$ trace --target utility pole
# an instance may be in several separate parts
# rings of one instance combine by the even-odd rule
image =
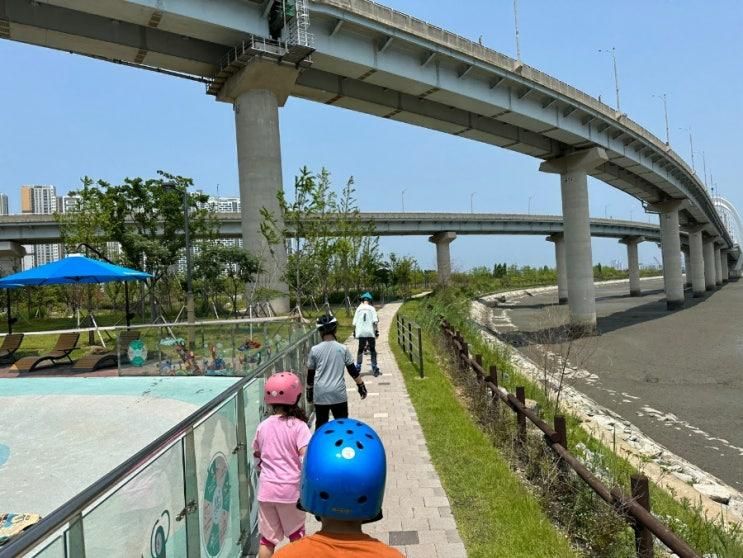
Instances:
[[[401,199],[402,211],[404,214],[405,210],[404,195],[405,195],[406,189],[403,189],[401,193]]]
[[[666,137],[666,146],[670,145],[669,124],[668,119],[667,100],[667,96],[665,92],[661,95],[653,95],[654,98],[658,98],[662,100],[664,108],[665,123]]]
[[[519,33],[518,10],[518,0],[514,0],[513,3],[514,15],[515,31],[516,53],[517,60],[520,64],[521,60],[520,41]]]
[[[529,196],[528,199],[528,215],[531,215],[531,204],[533,196]]]
[[[470,195],[470,205],[471,213],[474,213],[473,204],[473,198],[476,193],[477,192],[472,192]]]
[[[703,164],[704,180],[704,184],[705,188],[709,189],[707,181],[707,177],[706,160],[705,153],[706,152],[702,151]]]
[[[614,77],[615,81],[616,99],[617,111],[621,113],[620,102],[620,89],[619,84],[617,64],[616,60],[615,47],[611,47],[611,50],[603,49],[599,49],[599,52],[607,53],[611,54],[613,63]]]

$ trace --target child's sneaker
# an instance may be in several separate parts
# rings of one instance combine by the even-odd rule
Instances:
[[[374,377],[378,377],[381,373],[379,368],[378,367],[374,367],[373,370],[373,375]]]

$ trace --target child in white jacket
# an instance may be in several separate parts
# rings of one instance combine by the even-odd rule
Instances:
[[[359,340],[356,363],[356,368],[360,372],[363,360],[363,356],[365,348],[369,349],[371,356],[371,364],[373,373],[376,378],[381,373],[377,365],[377,355],[375,343],[376,339],[379,335],[378,328],[378,319],[376,311],[373,305],[371,304],[372,296],[368,291],[361,295],[361,303],[356,310],[353,321],[354,333],[354,337]]]

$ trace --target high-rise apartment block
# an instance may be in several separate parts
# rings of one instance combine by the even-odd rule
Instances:
[[[55,213],[58,208],[58,200],[55,187],[48,185],[23,185],[21,189],[21,214],[47,215]],[[33,246],[25,246],[27,253],[32,255],[24,258],[24,268],[42,265],[60,259],[63,251],[60,244],[38,244]]]

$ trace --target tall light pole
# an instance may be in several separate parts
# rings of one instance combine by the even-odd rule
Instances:
[[[403,189],[401,192],[401,201],[402,211],[404,214],[405,210],[405,203],[404,196],[407,189]]]
[[[606,203],[604,210],[605,208],[605,218],[608,218],[608,207],[611,205],[607,204]]]
[[[473,203],[473,199],[474,195],[478,192],[473,192],[471,193],[470,194],[470,205],[471,213],[474,213]]]
[[[515,32],[516,53],[517,61],[521,62],[520,40],[519,33],[518,8],[518,0],[514,0],[513,3],[514,14]]]
[[[694,156],[693,142],[692,133],[692,129],[693,128],[690,127],[686,128],[678,128],[683,131],[687,131],[689,134],[690,149],[691,155],[692,170],[696,173]]]
[[[182,190],[183,196],[184,233],[186,268],[186,305],[188,328],[188,346],[191,351],[194,346],[194,336],[193,325],[195,321],[194,302],[192,284],[192,249],[190,241],[190,227],[189,218],[190,210],[188,189],[185,183]],[[180,187],[174,182],[169,182],[162,185],[166,188],[178,191]]]
[[[611,47],[611,50],[603,49],[599,49],[599,52],[611,54],[613,65],[615,83],[617,111],[621,113],[620,102],[620,90],[618,76],[617,64],[616,60],[615,47]]]
[[[666,145],[670,145],[669,124],[668,119],[667,100],[667,96],[665,92],[661,95],[651,95],[655,98],[658,98],[662,100],[664,108],[665,123],[666,137]]]
[[[709,189],[707,181],[707,177],[706,160],[705,153],[706,152],[702,151],[703,164],[704,180],[704,184],[705,188]]]
[[[528,213],[526,214],[530,215],[531,213],[531,204],[533,197],[534,196],[529,196],[528,199]]]

